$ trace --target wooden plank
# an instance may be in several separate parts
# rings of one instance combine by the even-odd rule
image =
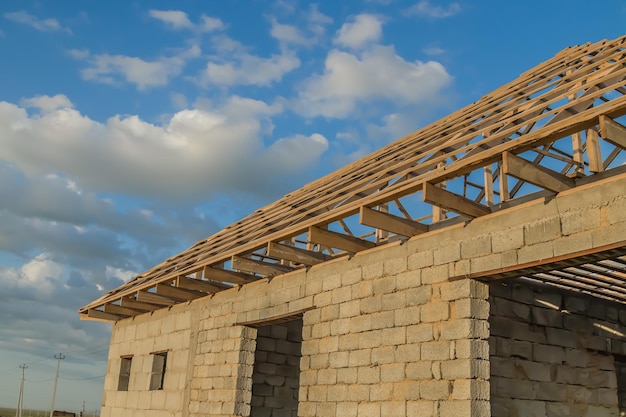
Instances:
[[[162,296],[170,298],[175,298],[181,300],[191,300],[203,297],[207,295],[206,293],[182,288],[174,287],[170,285],[166,284],[157,284],[156,289],[156,294]]]
[[[332,259],[332,257],[323,253],[304,249],[292,246],[289,246],[275,242],[268,242],[268,248],[267,255],[273,258],[282,259],[301,264],[311,266]]]
[[[205,293],[215,293],[230,287],[225,285],[216,285],[204,280],[191,278],[182,276],[177,278],[177,285],[179,288],[198,291]]]
[[[352,236],[350,236],[317,227],[309,227],[309,240],[313,242],[354,253],[367,249],[373,248],[377,245],[373,242],[368,241]]]
[[[374,210],[368,207],[364,206],[360,208],[360,223],[372,227],[388,231],[403,236],[410,237],[429,231],[428,226],[418,222],[386,213]]]
[[[537,274],[536,268],[546,271],[575,266],[626,255],[626,240],[622,240],[617,242],[589,249],[574,252],[549,258],[543,259],[491,270],[449,277],[448,281],[455,281],[465,279],[474,279],[497,280],[523,274],[525,270],[531,270]]]
[[[294,269],[284,265],[269,263],[238,256],[232,256],[232,267],[235,269],[255,273],[266,276],[273,276],[292,271]]]
[[[126,316],[111,313],[107,313],[99,310],[93,309],[88,309],[85,319],[89,320],[100,321],[108,321],[106,322],[122,320],[128,316]],[[82,314],[80,318],[83,318]]]
[[[530,162],[513,154],[505,151],[502,156],[504,174],[510,175],[524,181],[554,192],[560,192],[571,188],[575,185],[574,180],[566,176]]]
[[[130,298],[125,297],[121,299],[121,306],[143,311],[145,312],[152,311],[162,308],[161,305],[152,304],[144,302],[140,302]]]
[[[170,298],[145,291],[137,291],[137,301],[146,303],[155,304],[162,306],[170,306],[176,304],[176,300]]]
[[[440,188],[427,182],[424,183],[422,197],[423,201],[472,218],[478,217],[491,213],[490,209],[467,198],[455,194],[449,191]]]
[[[619,123],[603,115],[599,117],[600,125],[600,129],[602,138],[616,146],[626,150],[626,127]]]
[[[208,266],[204,268],[204,277],[213,281],[222,282],[226,282],[234,284],[241,285],[254,281],[258,279],[258,277],[249,274],[241,273],[220,268],[212,267]]]
[[[132,309],[132,308],[125,307],[118,305],[108,303],[104,305],[104,312],[116,314],[124,316],[134,316],[145,313],[144,311]]]
[[[587,154],[589,162],[589,170],[595,173],[604,172],[604,166],[602,158],[598,134],[594,129],[588,129],[586,136],[586,146]]]

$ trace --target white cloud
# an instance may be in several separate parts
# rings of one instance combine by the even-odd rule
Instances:
[[[161,21],[173,29],[190,29],[194,27],[192,23],[189,19],[187,13],[181,11],[173,10],[153,10],[155,9],[149,11],[149,16],[156,19]]]
[[[29,108],[37,108],[44,112],[48,112],[63,108],[71,108],[74,106],[71,102],[66,96],[61,94],[56,95],[51,97],[47,95],[39,96],[27,99],[22,100],[22,106]]]
[[[149,16],[163,22],[170,28],[174,30],[179,30],[183,29],[196,30],[200,32],[211,32],[223,28],[224,24],[220,19],[204,15],[201,16],[201,22],[196,25],[190,21],[188,14],[182,11],[174,10],[153,10],[155,9],[149,11]]]
[[[330,51],[325,62],[324,74],[314,76],[305,82],[296,103],[296,111],[308,117],[322,116],[330,118],[344,118],[349,116],[359,101],[385,100],[407,104],[423,103],[438,95],[441,89],[451,83],[451,77],[440,63],[434,61],[424,62],[419,61],[409,62],[396,54],[394,48],[389,46],[375,46],[357,56],[346,52],[335,50]]]
[[[344,23],[340,30],[338,32],[334,43],[354,49],[358,49],[370,43],[378,41],[382,35],[382,21],[378,16],[369,14],[361,14],[356,16],[352,22]]]
[[[234,96],[218,108],[181,110],[162,125],[150,124],[136,116],[122,117],[116,115],[103,124],[95,122],[73,108],[61,108],[39,115],[31,116],[23,109],[10,103],[0,102],[0,130],[4,132],[0,139],[0,160],[11,161],[28,176],[56,173],[75,183],[74,189],[147,197],[154,199],[185,201],[201,201],[216,193],[263,193],[270,187],[280,186],[282,175],[287,174],[292,178],[305,167],[315,163],[329,145],[318,135],[293,137],[288,140],[277,139],[265,145],[262,137],[269,122],[268,117],[282,111],[282,106]],[[284,163],[277,158],[277,154],[289,156],[290,163]]]
[[[22,11],[4,13],[3,15],[6,19],[29,26],[37,30],[45,32],[56,32],[60,31],[72,34],[70,29],[61,25],[57,19],[50,18],[44,19],[39,19],[38,17],[34,16],[27,12],[22,10]]]
[[[330,17],[325,15],[318,10],[317,4],[311,4],[310,8],[306,16],[308,23],[308,27],[311,32],[318,36],[320,36],[324,34],[326,30],[326,26],[332,23],[333,19]]]
[[[248,85],[267,86],[280,81],[285,74],[300,66],[300,60],[292,53],[286,52],[279,55],[273,55],[267,58],[257,56],[246,53],[242,53],[235,55],[233,61],[221,63],[217,62],[209,62],[205,70],[200,78],[200,84],[205,85],[212,84],[218,86]]]
[[[196,44],[174,56],[170,57],[160,57],[153,61],[147,61],[137,57],[104,54],[91,56],[87,53],[81,52],[72,54],[80,58],[88,57],[90,67],[81,70],[81,77],[85,80],[108,84],[116,84],[123,81],[136,85],[138,89],[142,90],[150,87],[166,85],[170,79],[179,75],[183,69],[187,60],[200,56],[201,50]]]
[[[289,44],[304,45],[310,44],[311,40],[304,37],[300,31],[296,27],[291,25],[283,24],[278,23],[276,19],[272,17],[271,22],[271,26],[270,35],[274,38],[283,43]]]
[[[429,55],[433,55],[433,56],[445,54],[446,52],[446,50],[442,48],[435,46],[431,47],[425,48],[422,50],[425,54]]]
[[[223,29],[225,26],[223,22],[220,19],[209,16],[203,15],[201,18],[202,22],[199,26],[200,31],[205,32],[211,32],[216,30]]]
[[[459,3],[452,3],[446,7],[431,4],[429,0],[420,0],[420,1],[406,10],[406,14],[422,17],[435,18],[445,18],[453,16],[461,12],[461,7]]]

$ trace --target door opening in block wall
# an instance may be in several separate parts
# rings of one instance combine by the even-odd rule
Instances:
[[[294,318],[287,321],[268,323],[264,325],[257,325],[257,333],[255,357],[252,380],[251,416],[276,417],[297,417],[300,371],[301,346],[302,342],[302,318]]]

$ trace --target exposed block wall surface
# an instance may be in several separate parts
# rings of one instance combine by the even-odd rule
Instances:
[[[295,362],[294,340],[270,333],[278,318],[292,314],[302,318],[296,414],[301,417],[385,416],[478,417],[512,415],[503,410],[525,410],[516,416],[616,415],[619,399],[614,355],[624,355],[622,324],[626,315],[615,306],[588,302],[586,298],[547,291],[540,296],[526,286],[505,287],[462,277],[469,274],[492,271],[623,241],[626,234],[626,175],[563,192],[553,198],[545,198],[426,233],[402,242],[396,242],[299,270],[121,321],[113,326],[102,412],[103,417],[225,417],[254,415],[251,410],[271,403],[272,414],[285,409],[274,394],[262,396],[258,390],[282,389],[279,399],[295,395],[295,374],[282,386],[269,384],[271,377],[279,375],[277,360]],[[148,390],[154,352],[167,351],[167,366],[162,390]],[[117,391],[122,356],[133,355],[128,391]],[[254,391],[255,377],[265,381]],[[246,325],[266,321],[268,327]]]

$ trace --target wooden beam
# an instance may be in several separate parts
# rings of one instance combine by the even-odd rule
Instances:
[[[313,242],[354,253],[377,246],[374,242],[369,241],[352,236],[350,236],[313,226],[309,228],[309,240]]]
[[[225,269],[208,266],[204,268],[204,277],[213,281],[222,282],[226,282],[234,284],[241,285],[254,281],[258,279],[258,277],[248,274],[231,271]]]
[[[368,207],[364,206],[360,208],[360,223],[372,227],[388,231],[403,236],[410,237],[429,231],[428,226],[415,221],[390,214],[374,210]]]
[[[157,304],[161,306],[170,306],[176,304],[176,300],[170,298],[145,291],[137,291],[137,301],[153,304]]]
[[[238,256],[233,256],[231,262],[234,269],[250,272],[266,276],[273,276],[292,271],[294,269],[283,265],[260,261]]]
[[[163,307],[160,305],[152,304],[144,302],[137,301],[131,298],[123,297],[121,300],[121,306],[143,311],[143,312],[147,312],[157,310]]]
[[[170,297],[186,301],[195,299],[203,297],[207,295],[206,293],[182,288],[174,287],[170,285],[166,284],[157,284],[156,289],[156,294],[166,297]]]
[[[292,246],[289,246],[275,242],[269,242],[268,247],[267,254],[269,257],[287,260],[293,262],[309,266],[324,262],[333,258],[332,257],[323,253],[308,250]]]
[[[463,215],[472,218],[478,217],[491,213],[490,209],[465,197],[457,195],[427,182],[423,186],[423,190],[422,197],[423,201]]]
[[[626,149],[626,127],[619,123],[613,120],[606,116],[603,115],[599,117],[601,135],[603,139],[623,149]]]
[[[93,309],[89,309],[86,314],[81,314],[81,319],[87,320],[100,321],[108,322],[122,320],[128,316],[117,315],[119,314],[107,313],[99,310]]]
[[[108,303],[104,305],[104,312],[127,316],[135,316],[144,313],[144,311],[132,309],[132,308],[125,307],[118,305]]]
[[[554,192],[560,192],[571,188],[575,185],[574,180],[566,176],[541,166],[532,163],[509,152],[504,152],[502,156],[503,160],[504,173],[542,188],[550,190]]]
[[[215,293],[220,291],[231,287],[217,282],[213,283],[204,280],[191,278],[180,276],[177,280],[177,286],[183,289],[199,291],[205,293]]]
[[[598,134],[594,129],[588,129],[586,136],[586,146],[587,154],[589,162],[589,170],[595,173],[604,172],[604,166],[600,146]]]

